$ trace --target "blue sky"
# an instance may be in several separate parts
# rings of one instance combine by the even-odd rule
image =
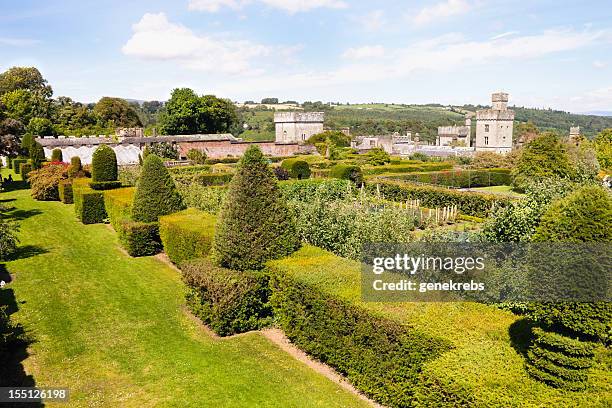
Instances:
[[[64,95],[89,103],[103,96],[166,100],[174,87],[188,86],[200,93],[210,93],[240,101],[274,96],[282,99],[350,102],[443,103],[488,103],[491,92],[501,90],[511,93],[511,104],[562,109],[577,112],[612,109],[612,7],[608,1],[539,0],[527,1],[493,0],[372,1],[334,0],[292,0],[62,1],[0,0],[0,71],[15,65],[37,66],[54,88],[55,96]]]

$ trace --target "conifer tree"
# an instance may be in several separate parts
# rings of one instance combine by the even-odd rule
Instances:
[[[289,213],[285,200],[277,185],[276,179],[259,147],[251,146],[247,150],[239,163],[237,171],[230,183],[229,190],[221,210],[217,224],[214,245],[214,258],[220,266],[238,270],[255,270],[263,268],[266,261],[286,256],[298,249],[300,245],[294,222]]]
[[[165,215],[182,210],[184,207],[182,200],[176,188],[174,181],[160,158],[153,154],[149,154],[143,162],[140,179],[137,185],[132,212],[132,217],[134,221],[147,222],[157,222],[160,216]]]

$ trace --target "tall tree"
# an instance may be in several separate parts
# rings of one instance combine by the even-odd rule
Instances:
[[[43,77],[39,70],[34,67],[13,67],[0,74],[0,95],[17,90],[26,90],[35,93],[44,98],[49,98],[52,96],[53,92],[51,87]]]
[[[109,97],[103,97],[96,104],[93,110],[95,114],[101,121],[106,122],[116,127],[140,127],[142,124],[137,114],[132,106],[124,99]]]
[[[194,91],[188,88],[180,88],[173,90],[170,100],[165,105],[164,109],[159,118],[159,129],[162,134],[183,134],[227,132],[238,121],[235,107],[231,101],[218,98],[212,95],[198,96]]]

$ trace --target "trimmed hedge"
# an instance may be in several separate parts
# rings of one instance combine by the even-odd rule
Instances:
[[[445,171],[418,173],[387,175],[379,176],[385,178],[409,181],[430,184],[434,184],[458,188],[471,188],[504,185],[511,185],[512,179],[509,169],[489,169],[485,170],[473,170]]]
[[[105,181],[101,182],[92,182],[90,183],[90,187],[95,190],[110,190],[115,189],[121,187],[122,183],[119,181]]]
[[[60,201],[64,203],[65,204],[71,204],[75,201],[73,199],[72,180],[64,180],[59,183],[58,187],[59,197]]]
[[[532,377],[553,387],[576,391],[584,390],[588,379],[587,371],[592,365],[594,354],[594,348],[592,344],[573,339],[556,333],[545,331],[540,328],[533,328],[535,339],[528,352],[528,362],[527,371]]]
[[[268,263],[271,279],[272,295],[270,299],[276,319],[290,340],[300,348],[321,361],[332,366],[361,391],[378,402],[391,407],[413,406],[416,389],[420,386],[420,374],[424,364],[438,357],[450,348],[449,342],[427,334],[417,329],[364,309],[345,298],[330,293],[323,286],[294,275],[285,260]],[[339,276],[337,284],[347,285],[353,283]],[[316,258],[305,260],[311,266]],[[305,247],[301,252],[308,252],[310,248]],[[338,272],[329,270],[330,276]]]
[[[126,220],[130,220],[135,191],[135,188],[131,187],[127,188],[123,188],[104,191],[104,201],[109,220],[115,231],[120,232],[121,230],[121,223]]]
[[[224,336],[260,329],[272,322],[272,312],[268,300],[270,291],[267,276],[260,272],[247,271],[243,272],[231,270],[215,266],[208,258],[190,261],[182,264],[183,279],[188,287],[187,303],[192,312],[219,335]]]
[[[178,264],[184,261],[208,256],[212,247],[212,243],[215,231],[216,218],[214,215],[192,208],[176,213],[160,217],[160,227],[159,232],[164,251],[173,263]]]
[[[299,159],[292,158],[284,160],[281,164],[281,168],[285,169],[289,174],[291,178],[300,179],[298,180],[310,178],[311,173],[309,165],[306,161]]]
[[[379,189],[386,199],[393,201],[398,201],[403,202],[409,200],[420,199],[422,207],[435,208],[456,205],[461,212],[468,215],[485,218],[494,207],[505,206],[513,199],[505,196],[482,193],[457,191],[431,186],[416,185],[404,182],[380,179],[374,179],[365,186],[369,193],[376,194]]]
[[[360,167],[356,165],[341,164],[337,164],[330,169],[329,173],[329,177],[338,179],[349,180],[353,182],[358,185],[363,184],[363,176],[362,171]]]
[[[169,173],[174,176],[177,175],[182,175],[202,173],[208,172],[210,169],[210,165],[195,165],[191,166],[182,166],[172,167],[168,168]]]
[[[424,162],[426,163],[414,164],[392,164],[381,166],[369,167],[365,167],[363,171],[364,175],[379,175],[385,173],[401,173],[424,172],[428,172],[453,169],[454,164],[449,162]]]
[[[28,159],[22,158],[15,158],[14,160],[13,158],[11,163],[13,171],[17,174],[21,174],[20,171],[20,165],[23,163],[27,163],[28,161]]]
[[[203,186],[216,186],[225,185],[231,181],[233,174],[231,173],[200,173],[192,176],[191,181],[195,183],[199,184]]]
[[[107,215],[104,203],[104,193],[101,191],[94,190],[89,187],[90,179],[81,179],[83,178],[73,180],[73,199],[75,206],[75,212],[79,220],[84,224],[103,223],[107,217]]]
[[[125,248],[129,255],[134,257],[155,255],[162,250],[162,246],[159,234],[159,223],[155,222],[147,223],[128,220],[123,220],[120,225],[119,238],[122,245]]]
[[[32,165],[31,163],[21,163],[19,167],[19,173],[22,176],[23,180],[27,180],[28,173],[29,173],[33,170]]]
[[[118,172],[116,155],[113,149],[106,145],[100,145],[94,152],[92,156],[92,182],[96,183],[100,182],[117,181]]]
[[[159,232],[159,224],[156,222],[147,223],[134,221],[131,218],[133,203],[136,189],[132,187],[112,190],[108,190],[104,192],[104,201],[110,223],[118,234],[121,245],[127,251],[129,255],[134,257],[154,255],[160,252],[162,248]]]

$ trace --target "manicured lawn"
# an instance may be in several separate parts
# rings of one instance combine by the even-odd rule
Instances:
[[[470,190],[475,191],[479,191],[492,193],[496,193],[510,195],[520,197],[524,196],[523,194],[519,193],[513,191],[511,186],[505,185],[501,185],[499,186],[481,187],[477,188],[473,188]]]
[[[271,406],[296,407],[363,406],[364,402],[283,352],[261,335],[253,333],[225,340],[212,339],[182,312],[184,286],[178,272],[154,258],[130,258],[120,250],[115,232],[105,225],[83,225],[77,222],[72,205],[64,205],[58,202],[38,202],[31,199],[27,189],[0,194],[3,204],[17,208],[12,213],[21,219],[21,245],[25,247],[20,258],[7,263],[5,268],[17,277],[3,292],[13,291],[19,310],[11,316],[35,338],[29,349],[30,356],[23,362],[26,372],[34,377],[37,386],[65,386],[71,389],[71,406],[178,406],[182,407]]]

